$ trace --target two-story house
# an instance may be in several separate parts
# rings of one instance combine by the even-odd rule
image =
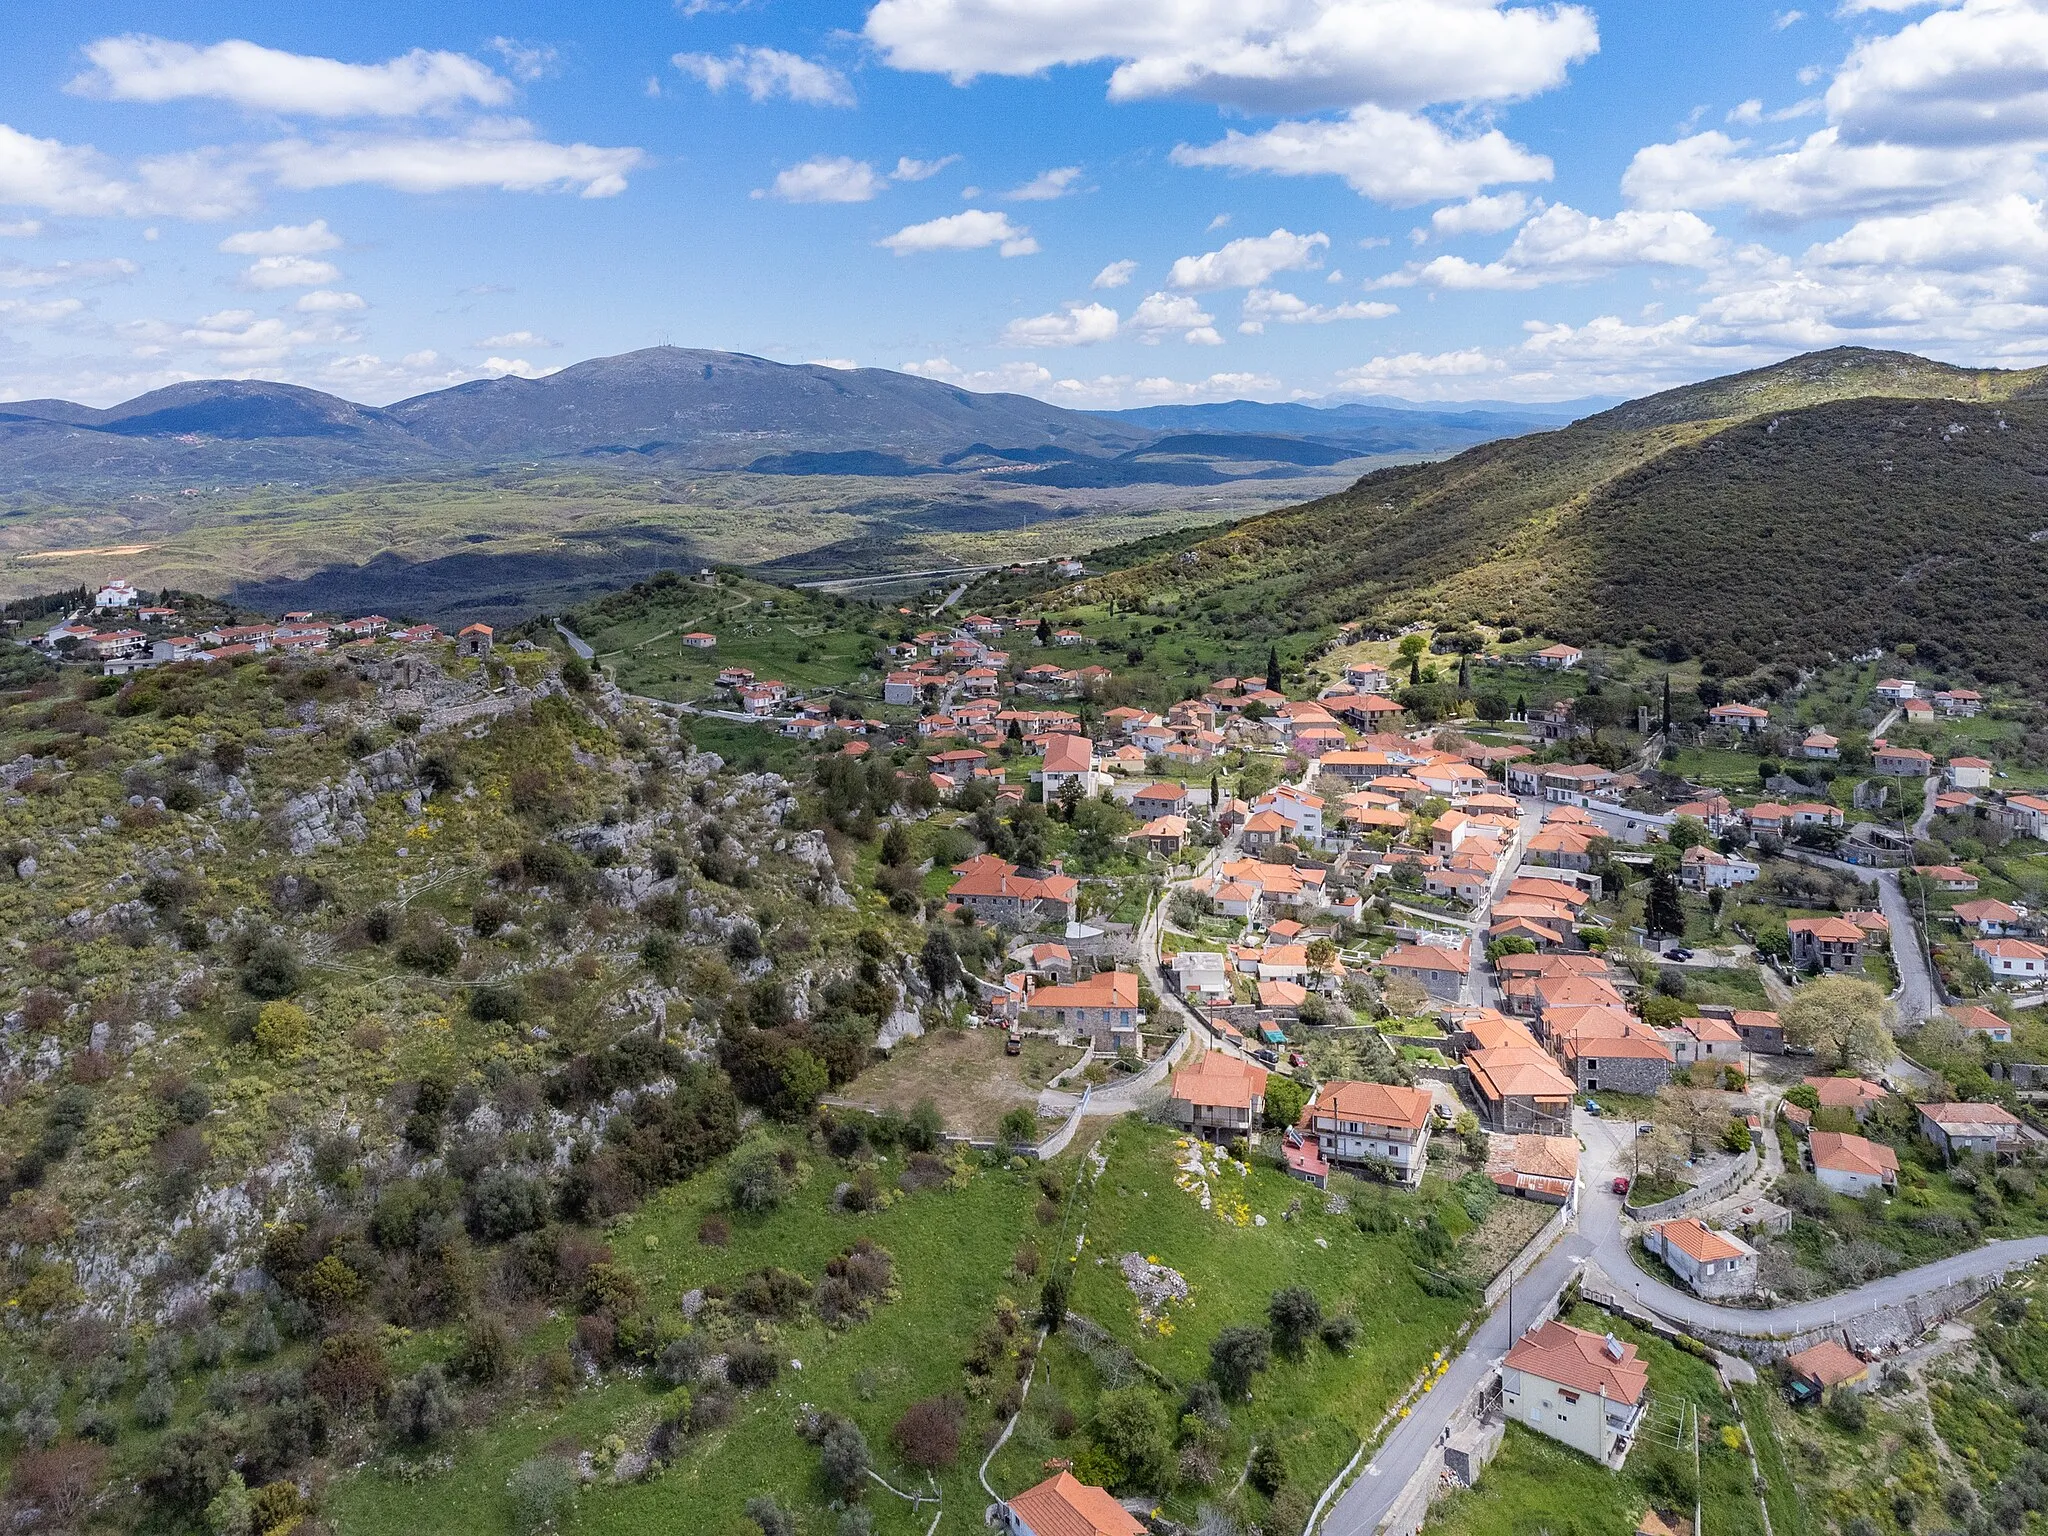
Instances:
[[[1301,1127],[1314,1135],[1326,1163],[1378,1170],[1409,1186],[1419,1184],[1427,1161],[1432,1099],[1426,1091],[1394,1085],[1335,1079],[1324,1084],[1304,1112]]]
[[[1264,1067],[1221,1051],[1210,1051],[1172,1075],[1168,1100],[1174,1120],[1185,1133],[1224,1143],[1240,1138],[1250,1139],[1257,1132],[1263,1111],[1267,1072]]]
[[[1624,1455],[1640,1425],[1648,1402],[1648,1370],[1633,1345],[1553,1320],[1525,1334],[1506,1355],[1501,1370],[1504,1415],[1605,1464]]]

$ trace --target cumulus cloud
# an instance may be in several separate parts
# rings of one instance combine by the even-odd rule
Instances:
[[[2032,0],[1967,0],[1959,8],[1936,12],[1890,35],[1860,40],[1836,75],[1825,96],[1828,115],[1847,141],[1963,145],[2040,142],[2048,138],[2048,11]]]
[[[245,176],[222,176],[211,158],[189,155],[155,157],[141,162],[132,174],[122,174],[97,149],[29,135],[0,123],[0,204],[32,207],[66,217],[142,216],[169,212],[192,218],[219,217],[246,207],[251,200]]]
[[[1333,305],[1311,304],[1290,293],[1266,288],[1252,288],[1245,297],[1239,331],[1246,334],[1259,334],[1268,321],[1286,324],[1323,324],[1341,321],[1382,319],[1399,312],[1396,304],[1379,301],[1357,301]]]
[[[973,209],[906,227],[876,243],[900,256],[935,251],[972,251],[997,246],[1003,258],[1034,254],[1041,248],[1026,227],[1014,225],[1005,213]]]
[[[1068,166],[1043,171],[1024,184],[1000,195],[1007,200],[1020,201],[1049,201],[1064,197],[1076,189],[1075,184],[1081,176],[1081,167]]]
[[[1147,345],[1156,345],[1168,335],[1178,333],[1188,342],[1200,345],[1218,345],[1222,339],[1213,324],[1214,317],[1203,310],[1199,302],[1190,295],[1154,292],[1143,299],[1127,323],[1127,329]]]
[[[186,324],[147,319],[125,323],[120,329],[134,342],[138,356],[162,356],[176,348],[198,349],[215,362],[230,367],[260,367],[287,361],[301,348],[353,339],[356,334],[330,322],[292,321],[275,317],[262,317],[248,309],[230,309],[205,316]]]
[[[301,296],[293,306],[298,312],[312,314],[337,314],[357,312],[367,307],[366,301],[359,295],[352,292],[323,289],[317,289]]]
[[[1528,289],[1556,282],[1594,279],[1631,265],[1706,267],[1723,254],[1724,245],[1711,226],[1690,211],[1626,210],[1604,219],[1561,204],[1550,207],[1526,222],[1504,254],[1484,266],[1450,255],[1435,258],[1412,274],[1416,280],[1434,286],[1456,289]]]
[[[1531,199],[1518,190],[1500,194],[1473,197],[1464,202],[1440,208],[1432,212],[1431,223],[1432,231],[1439,236],[1451,238],[1467,235],[1498,233],[1521,223],[1532,210],[1542,207],[1541,199]]]
[[[107,99],[155,104],[184,99],[216,99],[259,111],[300,117],[409,116],[464,107],[493,107],[511,100],[513,86],[483,63],[462,53],[418,49],[380,64],[353,64],[330,58],[295,54],[236,39],[201,48],[140,33],[92,41],[84,50],[93,67],[72,79],[68,90]]]
[[[1032,317],[1012,320],[1005,328],[1002,339],[1006,345],[1032,347],[1066,347],[1092,344],[1113,339],[1118,334],[1119,318],[1117,311],[1099,303],[1074,301],[1057,311]]]
[[[299,256],[264,256],[244,269],[237,280],[245,288],[263,291],[291,288],[309,288],[320,287],[338,280],[342,273],[330,262]]]
[[[1179,381],[1163,376],[1099,375],[1093,378],[1057,377],[1043,365],[1019,360],[985,370],[963,369],[942,356],[901,364],[901,371],[975,390],[1021,393],[1071,408],[1090,409],[1114,408],[1128,404],[1153,404],[1268,396],[1280,392],[1280,380],[1269,375],[1249,372],[1218,372],[1196,381]]]
[[[1099,271],[1091,282],[1091,287],[1098,290],[1119,288],[1128,285],[1139,264],[1133,259],[1123,259],[1108,264]]]
[[[82,312],[85,307],[82,300],[66,297],[46,300],[0,299],[0,319],[17,324],[45,325],[58,323]]]
[[[559,60],[558,50],[552,45],[525,42],[503,36],[491,38],[487,46],[503,60],[507,69],[516,79],[530,83],[555,73]]]
[[[225,253],[256,256],[310,255],[337,248],[343,243],[340,237],[331,231],[323,218],[303,225],[277,225],[267,230],[238,231],[222,240],[216,248]]]
[[[1196,0],[1174,5],[1131,5],[1128,0],[1067,0],[1056,7],[1013,0],[880,0],[868,14],[864,36],[898,69],[941,73],[962,84],[980,75],[1027,76],[1058,66],[1116,60],[1108,92],[1113,101],[1184,95],[1255,110],[1307,110],[1372,101],[1405,108],[1446,101],[1510,100],[1539,93],[1561,83],[1569,66],[1598,50],[1598,32],[1592,12],[1579,5],[1507,6],[1496,0],[1262,0]]]
[[[1433,354],[1414,352],[1379,356],[1339,374],[1336,382],[1340,391],[1374,392],[1395,391],[1438,397],[1450,381],[1469,380],[1506,371],[1506,364],[1479,347]]]
[[[1396,206],[1474,196],[1490,185],[1550,180],[1555,172],[1551,160],[1514,143],[1498,129],[1458,136],[1419,114],[1365,104],[1336,120],[1284,121],[1254,134],[1231,129],[1223,139],[1207,145],[1178,144],[1171,154],[1176,164],[1300,176],[1340,176],[1358,194]]]
[[[1197,256],[1183,256],[1175,260],[1169,272],[1168,285],[1177,290],[1193,292],[1258,285],[1280,271],[1312,269],[1320,265],[1320,253],[1329,247],[1329,238],[1321,232],[1304,235],[1295,234],[1282,227],[1263,237],[1247,237],[1229,242],[1219,249]]]
[[[723,57],[701,53],[678,53],[670,60],[678,70],[701,81],[716,94],[730,86],[741,88],[757,104],[781,97],[803,104],[848,107],[855,105],[855,97],[847,78],[837,69],[790,52],[762,46],[737,45]]]
[[[869,163],[846,156],[819,156],[778,173],[766,194],[781,200],[798,203],[853,203],[871,200],[885,188],[885,182]]]
[[[956,153],[931,160],[922,160],[909,157],[899,157],[895,168],[891,174],[891,179],[901,182],[917,182],[929,179],[960,160],[961,156]]]

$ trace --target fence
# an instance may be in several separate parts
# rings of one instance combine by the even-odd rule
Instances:
[[[1509,1287],[1531,1269],[1572,1224],[1577,1212],[1578,1190],[1574,1185],[1571,1200],[1558,1208],[1553,1216],[1484,1290],[1484,1303],[1489,1312],[1497,1306]]]
[[[1070,1144],[1087,1112],[1092,1094],[1092,1086],[1085,1087],[1079,1102],[1061,1127],[1039,1144],[1035,1150],[1036,1157],[1042,1161],[1049,1160],[1064,1151]]]

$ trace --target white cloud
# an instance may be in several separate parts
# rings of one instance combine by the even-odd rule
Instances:
[[[300,313],[319,314],[336,314],[357,312],[368,306],[361,296],[352,292],[323,289],[319,289],[302,295],[293,306]]]
[[[1360,195],[1397,206],[1473,196],[1492,184],[1551,180],[1553,162],[1512,142],[1497,129],[1460,137],[1417,114],[1366,104],[1335,120],[1284,121],[1255,134],[1232,130],[1221,140],[1202,146],[1180,144],[1171,152],[1174,163],[1296,176],[1340,176]]]
[[[237,232],[223,239],[217,249],[232,254],[262,256],[309,255],[338,248],[343,243],[340,237],[332,232],[323,218],[303,225],[278,225],[266,230],[250,230]]]
[[[1772,25],[1774,30],[1784,31],[1806,18],[1806,13],[1797,9],[1791,9],[1774,15]]]
[[[586,198],[610,197],[626,189],[625,173],[643,163],[646,155],[637,148],[554,143],[534,136],[531,125],[517,119],[475,123],[462,132],[442,137],[346,136],[319,142],[291,138],[263,146],[257,159],[282,185],[301,190],[356,184],[376,184],[404,192],[433,193],[475,188],[530,192],[573,191]]]
[[[1005,328],[1002,338],[1005,345],[1032,347],[1066,347],[1092,344],[1113,339],[1118,334],[1119,318],[1117,311],[1099,303],[1067,303],[1060,311],[1012,320]]]
[[[808,366],[817,366],[843,371],[857,370],[861,365],[853,359],[839,358],[814,358],[806,360]]]
[[[1731,124],[1747,126],[1761,123],[1763,116],[1763,104],[1760,98],[1750,98],[1729,109],[1725,116],[1725,121]]]
[[[43,266],[35,266],[14,262],[0,262],[0,288],[23,289],[42,288],[80,282],[107,282],[135,275],[140,269],[136,263],[123,257],[78,262],[62,261]]]
[[[218,99],[253,110],[293,116],[409,116],[467,106],[491,107],[506,103],[514,93],[510,84],[481,62],[464,54],[418,49],[380,64],[365,65],[277,50],[234,39],[202,48],[141,34],[98,39],[83,50],[94,67],[73,79],[67,88],[79,94],[152,104],[184,99]]]
[[[1736,205],[1771,219],[1788,221],[1847,216],[1921,206],[1966,191],[2005,191],[2037,185],[2039,176],[2031,154],[2017,156],[2000,148],[1935,148],[1880,143],[1847,145],[1832,125],[1812,133],[1793,147],[1751,153],[1751,144],[1714,130],[1639,150],[1622,177],[1622,191],[1633,202],[1643,207],[1709,209]]]
[[[684,74],[700,79],[714,94],[736,84],[757,104],[780,96],[804,104],[849,107],[855,104],[855,96],[845,76],[837,69],[789,52],[768,47],[737,45],[724,57],[700,53],[677,53],[670,62]]]
[[[70,297],[47,300],[0,299],[0,320],[18,324],[54,324],[70,318],[84,310],[83,301]]]
[[[998,246],[1002,257],[1034,254],[1041,248],[1025,227],[1014,225],[1005,213],[980,210],[969,210],[906,227],[876,243],[900,256],[932,251],[966,251]]]
[[[901,371],[950,383],[966,389],[1020,393],[1076,409],[1114,408],[1133,403],[1146,404],[1228,399],[1277,394],[1281,388],[1279,380],[1269,375],[1246,372],[1216,372],[1199,381],[1185,382],[1161,376],[1100,375],[1089,379],[1075,377],[1059,378],[1040,364],[1018,360],[987,370],[962,369],[943,356],[901,364]]]
[[[961,156],[956,153],[931,160],[921,160],[908,157],[900,157],[891,175],[892,179],[901,182],[917,182],[929,179],[960,160]]]
[[[539,368],[522,358],[505,358],[493,356],[486,359],[480,366],[479,372],[486,377],[510,375],[529,379],[542,377],[557,370],[545,368]]]
[[[1494,0],[1183,0],[1174,4],[1133,5],[1127,0],[1067,0],[1055,6],[1019,0],[880,0],[868,14],[864,34],[894,68],[941,73],[961,84],[979,75],[1027,76],[1061,65],[1117,60],[1108,93],[1113,101],[1182,95],[1259,110],[1300,110],[1374,102],[1405,107],[1448,101],[1511,100],[1559,85],[1569,65],[1598,50],[1593,13],[1578,5],[1505,6]]]
[[[1462,203],[1439,208],[1433,212],[1431,222],[1434,233],[1442,237],[1498,233],[1521,223],[1534,208],[1542,207],[1541,199],[1532,200],[1520,191],[1510,191],[1502,194],[1474,197]]]
[[[1243,237],[1202,255],[1177,257],[1170,270],[1167,282],[1170,288],[1190,292],[1258,285],[1280,271],[1312,269],[1320,265],[1320,253],[1330,245],[1328,236],[1320,232],[1300,236],[1280,227],[1265,237]]]
[[[1227,227],[1232,222],[1232,215],[1226,212],[1214,215],[1205,229],[1205,233],[1211,233]]]
[[[1938,11],[1888,36],[1868,38],[1856,44],[1826,93],[1827,114],[1848,142],[1886,142],[1949,145],[2039,142],[2048,137],[2048,11],[2032,0],[1967,0],[1958,9]]]
[[[1455,256],[1438,256],[1412,275],[1422,283],[1450,289],[1529,289],[1551,283],[1596,278],[1631,265],[1706,267],[1724,254],[1724,245],[1711,226],[1690,211],[1626,210],[1604,220],[1560,203],[1529,219],[1500,258],[1483,266]]]
[[[301,256],[280,256],[264,256],[243,270],[238,280],[241,287],[263,291],[290,288],[316,288],[335,282],[341,275],[339,269],[329,262]]]
[[[500,352],[522,349],[545,348],[551,349],[561,346],[560,342],[545,335],[528,330],[516,330],[483,338],[470,344],[471,349]]]
[[[767,194],[784,201],[799,203],[853,203],[871,200],[883,190],[886,184],[869,163],[844,156],[819,156],[778,173]]]
[[[491,38],[487,46],[501,58],[514,78],[526,82],[536,81],[555,73],[559,60],[558,50],[552,45],[524,42],[503,36]]]
[[[44,228],[41,221],[33,219],[14,221],[0,221],[0,238],[32,238],[41,234]]]
[[[1026,183],[1000,195],[1007,200],[1022,201],[1050,201],[1063,197],[1076,190],[1075,185],[1082,173],[1079,166],[1068,166],[1043,171]]]
[[[1179,332],[1184,339],[1197,344],[1219,344],[1221,340],[1213,325],[1214,317],[1203,310],[1199,302],[1190,295],[1154,292],[1143,299],[1127,323],[1127,329],[1147,345],[1156,345],[1168,334]]]
[[[356,334],[332,323],[292,322],[274,317],[259,317],[253,310],[233,309],[208,315],[186,325],[149,319],[125,323],[119,329],[134,341],[136,356],[162,357],[176,347],[197,348],[213,362],[230,367],[267,367],[290,360],[301,348],[353,339]]]
[[[2048,225],[2042,202],[2012,194],[1985,204],[1951,203],[1911,215],[1883,216],[1860,221],[1838,238],[1809,249],[1804,260],[1822,266],[1938,267],[1951,272],[2014,263],[2048,267]]]
[[[1091,282],[1091,287],[1095,289],[1115,289],[1128,285],[1139,264],[1133,259],[1124,259],[1110,263],[1102,268]]]
[[[1269,321],[1285,324],[1324,324],[1340,321],[1381,319],[1398,313],[1398,305],[1380,301],[1357,301],[1328,306],[1311,304],[1290,293],[1261,287],[1250,289],[1244,301],[1239,332],[1258,335]]]
[[[1467,380],[1504,372],[1507,364],[1476,347],[1457,351],[1433,354],[1411,352],[1389,356],[1383,355],[1338,374],[1337,386],[1340,391],[1374,392],[1395,391],[1421,394],[1427,397],[1441,397],[1446,381]]]

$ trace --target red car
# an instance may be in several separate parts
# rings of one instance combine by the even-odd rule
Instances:
[[[1628,1176],[1616,1176],[1611,1183],[1612,1192],[1617,1195],[1626,1195],[1630,1187],[1630,1180]]]

